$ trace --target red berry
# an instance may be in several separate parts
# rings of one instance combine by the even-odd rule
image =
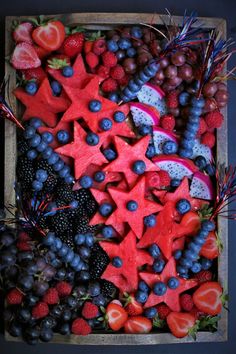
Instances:
[[[102,54],[102,56],[103,64],[108,67],[114,67],[117,63],[117,59],[116,55],[112,52],[107,51]]]
[[[208,281],[211,281],[213,276],[212,277],[212,272],[208,270],[201,270],[200,272],[195,274],[194,277],[200,284]]]
[[[21,251],[28,251],[32,250],[32,246],[27,242],[23,241],[18,241],[17,244],[17,248]]]
[[[65,297],[69,295],[70,295],[70,294],[72,290],[72,286],[68,283],[64,281],[59,282],[56,286],[56,289],[58,292],[59,297]]]
[[[33,80],[40,84],[46,77],[46,73],[45,72],[42,68],[43,67],[37,67],[39,68],[34,68],[30,69],[22,70],[21,71],[23,75],[24,80],[28,81]]]
[[[158,317],[161,319],[166,319],[166,318],[169,314],[171,311],[169,307],[165,304],[164,303],[162,304],[158,304],[156,307],[156,308],[158,312]]]
[[[19,233],[18,238],[19,241],[30,241],[31,240],[30,236],[25,232],[23,231]]]
[[[49,308],[47,304],[48,303],[42,302],[37,303],[35,306],[34,306],[32,310],[32,314],[33,318],[38,319],[43,318],[47,316],[49,312]]]
[[[173,115],[165,115],[161,117],[161,119],[160,124],[162,128],[170,131],[174,131],[173,130],[175,126],[175,119]]]
[[[33,46],[39,58],[40,59],[42,60],[43,59],[51,53],[52,52],[50,52],[43,48],[35,44],[33,44]]]
[[[166,99],[167,107],[170,108],[178,108],[179,104],[178,98],[179,94],[177,91],[172,91],[168,93]]]
[[[202,134],[206,132],[207,128],[207,126],[204,118],[201,117],[200,120],[199,124],[199,128],[197,134],[198,137],[202,135]]]
[[[92,50],[93,52],[94,53],[99,56],[100,55],[105,52],[107,48],[106,47],[106,43],[105,39],[101,38],[98,39],[94,41]]]
[[[217,111],[210,112],[206,114],[205,119],[206,123],[208,127],[208,128],[212,129],[216,128],[220,128],[223,122],[224,118],[222,114],[221,115],[220,111],[219,111],[215,110]]]
[[[158,175],[160,179],[160,187],[166,187],[170,185],[171,179],[167,171],[161,170],[162,171],[158,171]]]
[[[9,305],[18,305],[22,303],[23,299],[24,296],[22,292],[16,288],[14,288],[10,290],[6,297],[6,299]]]
[[[193,308],[194,305],[192,297],[190,294],[182,294],[180,297],[180,303],[182,310],[187,311],[185,312],[190,312]]]
[[[98,307],[94,304],[91,302],[87,301],[86,303],[85,301],[82,311],[82,316],[87,319],[92,319],[96,317],[97,317],[98,313]]]
[[[64,41],[62,45],[62,52],[69,57],[73,57],[82,52],[83,47],[85,38],[83,33],[79,32],[81,33],[75,33],[68,36]]]
[[[203,134],[201,138],[201,143],[207,145],[208,147],[213,148],[215,144],[215,137],[213,133],[207,132]]]
[[[128,84],[130,77],[130,75],[126,74],[121,78],[122,79],[117,80],[119,85],[122,86],[126,86]]]
[[[99,63],[99,59],[97,55],[92,52],[90,52],[86,54],[85,58],[88,65],[91,69],[94,69],[98,64]]]
[[[39,67],[41,65],[41,61],[38,56],[34,48],[31,44],[25,42],[21,42],[15,46],[11,59],[11,63],[15,69],[26,69]]]
[[[43,301],[48,304],[51,305],[57,304],[59,302],[59,298],[57,289],[53,288],[49,288],[45,294],[43,298]]]
[[[30,45],[33,41],[31,36],[33,29],[33,24],[30,22],[23,22],[19,24],[18,24],[14,30],[13,33],[13,38],[16,43],[25,42],[30,43]]]
[[[112,68],[111,69],[110,73],[112,78],[118,80],[122,79],[125,75],[125,72],[122,66],[121,65],[117,65]]]
[[[71,330],[73,334],[78,335],[87,335],[91,333],[91,328],[87,322],[82,318],[78,318],[73,321]]]
[[[111,78],[107,78],[109,79],[104,80],[101,86],[101,87],[103,91],[108,93],[109,92],[113,92],[117,90],[118,86],[117,81]]]
[[[99,76],[106,79],[107,78],[109,78],[110,68],[106,67],[103,65],[99,65],[96,71]]]

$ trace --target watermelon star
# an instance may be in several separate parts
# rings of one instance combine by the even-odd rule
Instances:
[[[179,281],[179,286],[175,289],[171,289],[167,287],[167,290],[165,294],[161,296],[156,295],[153,291],[150,294],[147,301],[144,306],[146,308],[151,307],[163,302],[173,311],[177,311],[177,312],[181,311],[179,296],[181,293],[186,291],[194,287],[198,284],[196,280],[186,280],[182,278],[178,277],[176,270],[176,263],[173,256],[168,262],[163,270],[161,274],[157,274],[145,272],[140,272],[139,274],[140,278],[146,282],[150,288],[153,288],[154,284],[160,281],[166,283],[170,277],[176,277]]]
[[[132,292],[137,290],[138,284],[138,268],[146,264],[152,264],[153,260],[151,256],[147,252],[137,249],[136,244],[136,238],[134,233],[130,231],[120,244],[118,244],[111,242],[100,242],[100,245],[103,249],[108,255],[111,261],[114,257],[119,256],[122,261],[122,266],[119,268],[113,266],[112,263],[108,264],[108,265],[101,277],[101,278],[112,282],[116,286],[120,289],[121,293],[126,292]]]
[[[83,129],[78,122],[74,122],[74,140],[72,143],[64,145],[56,149],[55,152],[67,156],[74,158],[75,179],[79,179],[80,176],[85,172],[87,168],[90,164],[95,163],[99,166],[107,162],[107,161],[103,154],[101,153],[100,149],[102,142],[101,138],[97,145],[93,146],[89,146],[86,142],[86,133]]]
[[[129,191],[120,190],[115,187],[108,188],[108,191],[115,203],[117,208],[110,216],[106,221],[106,224],[114,225],[120,223],[127,222],[137,237],[140,238],[143,232],[143,218],[148,215],[159,212],[162,208],[162,206],[152,201],[145,199],[145,179],[146,178],[142,177],[133,188]],[[127,209],[127,203],[130,201],[135,201],[137,204],[137,210],[131,211]]]
[[[70,132],[70,123],[64,122],[63,122],[60,120],[58,124],[53,128],[45,127],[47,126],[42,126],[38,128],[39,133],[41,134],[45,132],[49,132],[53,135],[54,139],[52,143],[50,144],[49,144],[52,148],[56,148],[61,145],[58,141],[56,136],[57,134],[60,130],[64,130],[68,132]]]
[[[158,170],[158,167],[152,163],[149,159],[147,159],[145,155],[149,143],[150,137],[146,136],[141,139],[137,141],[134,145],[130,145],[122,139],[118,137],[114,137],[114,142],[118,156],[118,157],[104,168],[104,171],[113,172],[123,172],[130,187],[134,185],[137,180],[139,176],[132,171],[132,166],[134,162],[138,160],[142,160],[145,164],[146,168],[145,172],[150,171],[154,171]]]
[[[141,248],[145,248],[155,243],[159,246],[165,258],[170,259],[172,253],[173,241],[178,238],[184,236],[190,235],[195,233],[199,226],[199,218],[197,214],[193,212],[189,212],[194,215],[188,222],[188,213],[184,215],[179,224],[174,221],[177,212],[175,208],[175,204],[171,201],[166,203],[161,211],[157,216],[156,221],[156,226],[147,229],[137,246],[137,247]]]
[[[16,98],[20,100],[26,108],[23,117],[24,120],[28,120],[33,117],[37,117],[41,119],[46,125],[50,127],[54,127],[57,123],[57,113],[66,111],[70,104],[70,102],[67,97],[63,94],[59,97],[54,97],[51,87],[47,78],[45,78],[41,84],[38,90],[34,96],[30,95],[22,88],[18,88],[14,90],[14,94]]]

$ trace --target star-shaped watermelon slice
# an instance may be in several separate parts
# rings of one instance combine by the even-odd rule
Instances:
[[[138,179],[138,175],[132,171],[132,166],[135,161],[140,160],[144,162],[146,166],[146,171],[144,172],[150,171],[154,171],[158,170],[157,166],[152,163],[145,155],[149,143],[150,137],[146,136],[141,139],[137,141],[134,145],[131,145],[122,139],[118,137],[114,137],[114,142],[118,155],[118,157],[106,166],[105,165],[104,171],[113,172],[123,172],[130,187],[134,185]]]
[[[108,188],[108,191],[111,196],[117,207],[116,209],[110,216],[106,221],[106,225],[107,224],[115,225],[120,223],[127,222],[134,233],[138,238],[142,237],[144,225],[143,218],[148,215],[159,212],[162,208],[162,206],[152,201],[145,199],[145,179],[143,176],[137,183],[130,191],[126,191],[120,190],[114,187]],[[130,200],[137,202],[138,206],[137,211],[129,211],[126,206]]]
[[[179,286],[175,289],[171,289],[167,287],[167,290],[165,294],[161,296],[155,295],[153,291],[150,294],[147,301],[144,306],[146,308],[151,307],[163,302],[173,311],[177,311],[177,312],[181,311],[179,296],[182,293],[196,286],[198,282],[194,280],[186,280],[182,278],[178,277],[176,270],[176,263],[173,257],[168,261],[161,274],[150,273],[146,272],[140,272],[139,274],[140,278],[146,282],[150,288],[153,288],[154,284],[160,281],[166,283],[170,277],[176,277],[179,281]]]
[[[101,152],[100,149],[102,143],[101,139],[96,146],[89,146],[86,142],[86,133],[85,131],[78,122],[74,122],[74,139],[71,143],[61,146],[54,151],[60,154],[74,158],[74,167],[75,179],[79,179],[81,175],[85,172],[87,168],[90,164],[95,163],[100,166],[107,162],[106,158],[104,156]]]
[[[57,113],[65,112],[70,105],[70,102],[65,93],[62,93],[60,97],[53,96],[51,87],[47,78],[45,78],[38,89],[35,95],[30,95],[22,88],[17,88],[14,90],[14,94],[22,103],[26,108],[26,109],[23,115],[23,120],[28,120],[33,117],[37,117],[41,119],[47,126],[51,127],[55,127],[57,123]]]
[[[50,132],[54,137],[53,143],[49,144],[54,149],[61,145],[58,141],[56,136],[57,134],[60,130],[64,130],[68,132],[70,135],[71,131],[70,123],[64,122],[63,122],[60,120],[57,125],[53,128],[45,127],[47,126],[42,126],[38,128],[39,133],[41,134],[45,132]]]
[[[200,222],[197,213],[191,212],[185,214],[182,219],[180,223],[175,222],[175,217],[177,212],[174,203],[170,201],[166,203],[161,211],[157,216],[155,226],[147,229],[137,246],[140,248],[145,248],[155,243],[159,246],[165,258],[170,259],[172,254],[173,242],[177,238],[193,234],[199,229]],[[191,217],[188,221],[189,215]]]
[[[116,286],[120,289],[121,293],[127,292],[129,293],[137,290],[138,284],[138,271],[140,267],[146,264],[152,264],[153,259],[147,252],[137,249],[136,244],[136,236],[131,230],[124,239],[118,244],[111,242],[100,242],[100,245],[103,249],[108,255],[111,261],[114,257],[119,256],[122,261],[122,265],[120,268],[114,267],[110,262],[101,277],[101,278],[112,282]]]

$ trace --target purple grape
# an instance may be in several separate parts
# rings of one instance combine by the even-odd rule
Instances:
[[[48,289],[49,288],[49,284],[43,281],[37,280],[36,282],[35,280],[34,287],[34,291],[37,296],[43,296]]]

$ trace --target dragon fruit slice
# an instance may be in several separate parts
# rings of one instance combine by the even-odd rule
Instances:
[[[212,159],[212,152],[210,148],[209,147],[205,145],[200,143],[199,139],[195,139],[195,143],[193,147],[193,153],[192,158],[196,158],[196,157],[201,155],[201,156],[205,157],[205,158],[209,163]]]
[[[156,154],[162,154],[162,147],[165,141],[173,141],[177,143],[178,142],[177,138],[173,133],[169,132],[164,129],[158,127],[154,127],[153,130],[153,141],[155,146]]]
[[[149,83],[147,83],[142,86],[141,90],[137,93],[137,95],[139,102],[155,107],[160,113],[160,115],[163,115],[167,113],[167,109],[166,104],[164,98],[165,94],[161,89],[160,87]]]
[[[172,179],[174,178],[181,179],[186,176],[189,178],[196,172],[198,171],[198,169],[191,160],[183,158],[181,158],[176,155],[162,155],[154,158],[153,157],[153,162],[161,169],[167,171]]]
[[[214,195],[213,190],[212,182],[209,176],[204,174],[204,173],[198,171],[198,172],[195,173],[192,180],[190,188],[190,195],[193,197],[206,200],[212,200]]]
[[[153,107],[142,103],[136,102],[131,102],[130,104],[130,108],[133,118],[135,125],[138,126],[143,125],[141,124],[148,125],[159,125],[160,115],[156,108]]]

